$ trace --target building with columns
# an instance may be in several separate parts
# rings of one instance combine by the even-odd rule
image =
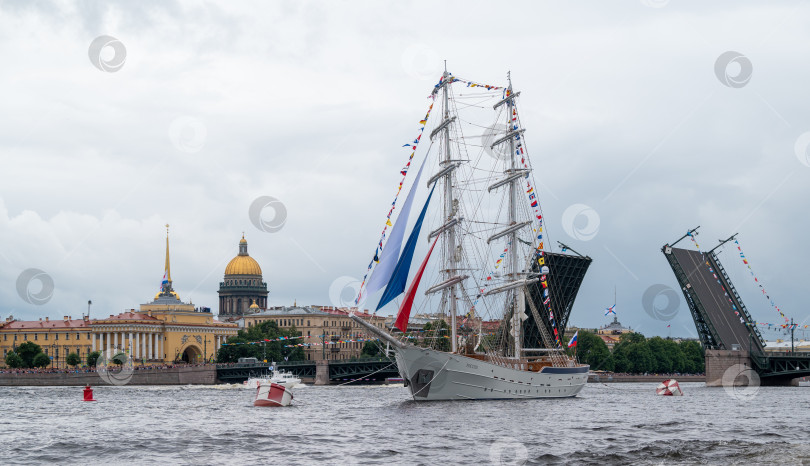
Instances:
[[[53,359],[52,367],[64,368],[67,355],[76,352],[85,361],[87,354],[93,351],[100,351],[109,357],[123,351],[138,364],[197,363],[213,360],[217,351],[227,338],[237,334],[238,328],[236,324],[217,321],[208,307],[196,307],[191,303],[182,302],[173,288],[171,277],[168,234],[167,230],[164,278],[160,290],[153,301],[141,305],[139,310],[132,309],[106,318],[90,319],[84,316],[81,320],[66,316],[61,320],[40,319],[36,321],[18,321],[10,317],[0,324],[0,367],[5,367],[5,356],[25,341],[31,341],[41,346],[44,352]]]
[[[228,321],[235,321],[248,312],[250,305],[254,304],[259,308],[264,310],[267,306],[268,291],[267,285],[262,278],[262,271],[257,261],[248,255],[247,242],[243,234],[239,244],[239,254],[231,260],[226,267],[223,280],[218,291],[219,297],[219,307],[218,312],[219,318]]]

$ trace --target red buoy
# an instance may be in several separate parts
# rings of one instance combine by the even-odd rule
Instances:
[[[89,384],[83,390],[83,401],[96,401],[93,397],[93,391]]]

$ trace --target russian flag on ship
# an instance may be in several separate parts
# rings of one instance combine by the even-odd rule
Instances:
[[[577,341],[578,329],[570,340],[568,344],[568,346],[569,348],[578,346],[577,345]]]

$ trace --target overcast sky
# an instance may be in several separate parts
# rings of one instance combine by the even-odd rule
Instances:
[[[758,276],[784,313],[810,325],[806,296],[810,184],[808,85],[810,81],[810,5],[803,2],[699,2],[632,0],[618,2],[332,2],[0,2],[0,160],[0,315],[22,319],[80,317],[91,298],[96,318],[136,307],[155,296],[163,273],[165,224],[171,224],[172,279],[181,298],[217,310],[217,286],[244,230],[251,255],[259,261],[270,289],[269,305],[343,304],[366,270],[405,157],[400,145],[412,137],[429,102],[425,98],[447,61],[451,73],[483,82],[501,85],[510,69],[520,102],[550,236],[595,259],[574,307],[571,324],[594,327],[610,321],[603,314],[617,287],[619,321],[650,335],[696,336],[693,323],[680,293],[670,328],[643,308],[642,295],[653,285],[678,286],[659,248],[700,224],[700,248],[707,249],[735,232]],[[779,323],[781,318],[756,289],[734,250],[720,254],[756,321]],[[249,219],[250,204],[262,195],[278,199],[286,209],[286,222],[275,232],[260,231]],[[32,279],[27,292],[18,293],[18,278],[29,269],[41,270],[54,282],[53,293],[36,303],[41,281]],[[126,59],[107,46],[93,65],[91,45],[101,35],[119,40]],[[579,203],[596,213],[571,216],[563,213]]]

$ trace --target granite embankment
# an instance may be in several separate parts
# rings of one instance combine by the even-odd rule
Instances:
[[[200,365],[198,366],[179,366],[164,368],[136,368],[130,372],[126,371],[111,371],[106,374],[93,371],[87,372],[34,372],[16,371],[0,372],[0,386],[83,386],[88,384],[92,386],[103,385],[184,385],[188,384],[203,385],[212,385],[217,383],[216,370],[216,365]]]
[[[652,375],[614,374],[607,373],[603,374],[593,374],[589,375],[588,382],[593,383],[611,383],[634,382],[661,382],[667,379],[673,378],[680,382],[705,382],[706,378],[704,375]]]

